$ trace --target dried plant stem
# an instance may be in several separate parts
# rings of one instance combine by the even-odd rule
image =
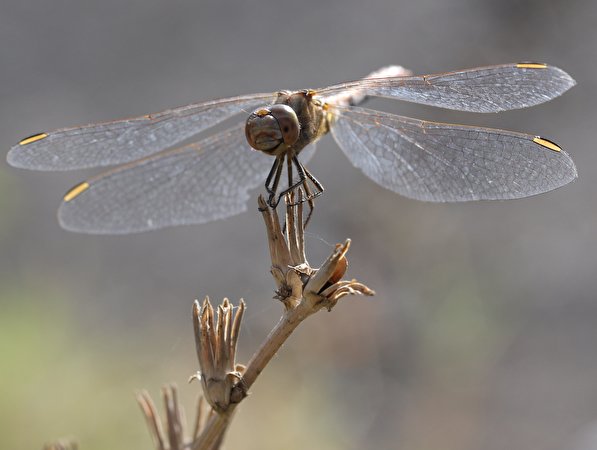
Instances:
[[[286,311],[248,363],[245,371],[243,375],[243,380],[247,388],[251,387],[259,375],[288,338],[304,319],[312,313],[304,311],[300,306],[294,309]]]
[[[277,324],[272,330],[248,363],[243,376],[243,387],[248,390],[269,362],[281,347],[287,339],[306,317],[312,313],[303,310],[304,308],[298,307],[294,309],[286,311]],[[230,422],[236,408],[237,404],[232,404],[225,413],[214,415],[206,425],[204,431],[194,443],[193,450],[210,450],[223,436]]]
[[[319,270],[311,268],[306,259],[304,249],[304,225],[302,213],[302,198],[299,190],[298,201],[294,201],[292,194],[285,199],[287,205],[285,227],[281,226],[276,211],[268,208],[263,198],[258,199],[266,227],[272,264],[271,271],[277,285],[276,297],[285,305],[285,312],[242,371],[242,375],[233,389],[242,388],[243,395],[237,397],[238,401],[225,402],[226,407],[222,408],[220,403],[212,401],[217,413],[209,420],[198,439],[193,444],[193,450],[210,450],[218,447],[237,407],[257,378],[295,329],[309,316],[324,308],[331,310],[340,298],[350,294],[373,295],[373,291],[355,280],[341,280],[347,268],[346,254],[350,246],[350,239],[337,246]],[[205,320],[196,319],[196,332],[198,348],[205,348],[207,331],[212,326]],[[211,373],[211,367],[207,358],[200,357],[201,372]],[[201,310],[209,313],[211,306],[206,299]],[[204,388],[205,393],[208,382],[207,378]],[[196,309],[195,318],[200,317]]]
[[[215,414],[206,425],[204,430],[197,439],[193,442],[192,449],[195,450],[214,450],[218,448],[223,439],[228,426],[233,416],[236,405],[232,405],[225,413]]]

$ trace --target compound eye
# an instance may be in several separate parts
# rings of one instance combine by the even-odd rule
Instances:
[[[246,138],[250,146],[257,150],[269,153],[274,151],[278,146],[284,142],[284,138],[277,120],[272,115],[269,109],[262,108],[253,112],[248,118],[245,127]]]
[[[290,146],[297,142],[300,132],[300,124],[297,116],[294,110],[290,106],[281,104],[275,104],[270,107],[271,114],[277,121],[285,144]]]
[[[297,115],[291,107],[281,104],[274,104],[267,108],[263,108],[256,110],[248,117],[245,128],[245,132],[248,143],[255,149],[272,154],[283,143],[289,146],[297,142],[300,131],[300,126]]]

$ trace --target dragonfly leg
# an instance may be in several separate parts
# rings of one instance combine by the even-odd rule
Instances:
[[[305,229],[311,218],[315,205],[313,199],[315,198],[308,183],[306,181],[303,185],[303,189],[305,193],[305,199],[302,198],[302,195],[299,195],[299,199],[297,203],[302,203],[306,200],[309,207],[309,211],[305,220],[303,224],[303,229]],[[303,193],[299,188],[299,194]]]
[[[306,227],[310,220],[314,209],[314,199],[323,193],[324,189],[322,185],[308,170],[298,159],[295,155],[293,161],[297,168],[297,172],[299,173],[299,177],[303,180],[302,185],[302,189],[304,192],[305,197],[303,198],[299,195],[299,202],[307,201],[309,208],[309,212],[303,226]],[[315,190],[312,190],[309,181],[313,184]]]
[[[276,172],[278,168],[279,164],[279,159],[277,156],[267,176],[265,183],[265,187],[267,192],[271,194],[271,188],[269,187]]]
[[[319,196],[323,193],[324,189],[322,185],[306,168],[298,159],[295,155],[292,160],[297,169],[299,180],[292,188],[293,190],[297,187],[302,184],[305,196],[301,201],[308,201],[313,199]],[[311,182],[314,188],[314,190],[309,186],[309,182]]]
[[[275,202],[268,202],[271,208],[275,208],[283,197],[288,193],[294,190],[298,187],[304,184],[305,180],[305,173],[300,164],[297,166],[297,170],[299,178],[297,182],[293,182],[293,163],[295,159],[298,163],[298,159],[296,159],[296,155],[291,155],[287,153],[286,155],[287,161],[288,186],[286,189],[279,193]]]
[[[283,160],[284,156],[277,156],[274,162],[266,180],[265,184],[265,188],[269,195],[268,198],[267,203],[270,207],[275,208],[280,200],[274,201],[281,176],[283,168]]]
[[[312,200],[320,195],[324,192],[324,188],[322,184],[309,172],[305,166],[303,166],[297,159],[296,164],[299,164],[305,175],[311,182],[315,188],[314,193],[309,190],[309,194],[306,200]],[[305,180],[305,186],[307,186],[307,182]]]
[[[307,201],[310,209],[305,225],[309,222],[314,206],[313,199],[322,194],[324,189],[322,185],[306,168],[298,159],[295,153],[290,150],[286,155],[277,158],[268,176],[266,183],[266,188],[269,194],[268,205],[272,208],[276,208],[282,198],[287,194],[299,188],[304,195],[299,197],[301,203]],[[276,197],[276,192],[281,174],[284,158],[286,158],[287,165],[288,187],[281,192]],[[293,174],[294,170],[293,167],[296,167],[298,179],[295,183]],[[294,206],[297,202],[293,202],[288,206]]]

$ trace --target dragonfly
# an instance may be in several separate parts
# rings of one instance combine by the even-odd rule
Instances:
[[[514,199],[535,195],[561,187],[577,178],[577,170],[570,156],[559,145],[544,137],[505,130],[435,122],[406,117],[359,106],[367,97],[385,97],[453,110],[486,113],[529,107],[551,100],[571,88],[576,82],[563,70],[546,64],[525,62],[481,67],[416,77],[398,65],[383,68],[362,79],[315,89],[254,94],[213,100],[128,119],[61,129],[24,138],[7,153],[8,164],[25,169],[59,171],[114,166],[69,190],[64,197],[57,216],[62,227],[72,231],[97,234],[125,234],[178,225],[203,223],[245,212],[251,191],[265,182],[269,206],[274,208],[282,194],[299,188],[311,202],[324,188],[306,167],[318,139],[330,133],[353,165],[382,187],[412,199],[437,202]],[[279,190],[283,169],[288,173],[288,184]]]

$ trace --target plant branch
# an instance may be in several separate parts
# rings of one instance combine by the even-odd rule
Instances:
[[[298,194],[291,193],[285,197],[286,208],[285,227],[281,226],[276,211],[268,207],[264,199],[259,196],[259,206],[265,223],[272,264],[271,271],[277,286],[275,297],[285,305],[285,312],[245,367],[235,365],[234,356],[244,304],[241,300],[241,310],[234,320],[233,331],[226,332],[230,327],[230,309],[227,298],[218,310],[217,322],[212,308],[207,298],[200,309],[196,301],[194,309],[195,332],[204,394],[216,412],[207,423],[202,432],[192,445],[193,450],[211,450],[218,447],[240,401],[245,398],[256,379],[293,332],[306,318],[324,308],[330,311],[339,299],[349,294],[373,295],[374,291],[355,280],[341,280],[348,266],[346,255],[350,246],[349,238],[342,244],[338,244],[319,270],[311,268],[305,257],[304,244],[304,230],[302,193],[299,189]],[[214,355],[220,355],[226,362],[226,370],[216,367]],[[230,388],[229,392],[218,390],[215,395],[211,382],[220,382],[218,386]],[[222,384],[220,380],[227,380],[231,384]],[[233,336],[232,342],[225,340]],[[231,367],[236,367],[233,373]]]

